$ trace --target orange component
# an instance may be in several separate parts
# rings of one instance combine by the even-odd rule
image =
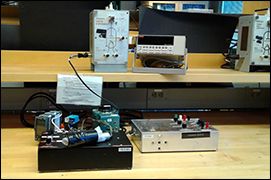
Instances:
[[[60,129],[63,129],[64,128],[64,124],[62,123],[61,122]]]

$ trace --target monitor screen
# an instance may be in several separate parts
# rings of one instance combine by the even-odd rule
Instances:
[[[238,23],[238,19],[240,15],[229,15],[209,13],[200,13],[180,12],[166,11],[148,8],[141,6],[139,9],[139,34],[146,35],[182,35],[186,36],[186,46],[189,53],[221,53],[227,51],[231,41],[233,35]]]

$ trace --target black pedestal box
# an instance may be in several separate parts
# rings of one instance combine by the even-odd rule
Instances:
[[[66,148],[58,148],[55,146],[51,147],[40,143],[38,149],[38,169],[40,172],[57,171],[63,171],[86,170],[95,170],[118,169],[132,169],[133,153],[133,148],[129,140],[123,131],[117,132],[119,133],[114,133],[110,140],[105,142],[94,145],[89,145],[76,147]]]

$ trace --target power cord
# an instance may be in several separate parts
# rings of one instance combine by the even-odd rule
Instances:
[[[92,93],[101,99],[107,102],[112,105],[115,109],[117,111],[119,110],[118,106],[117,106],[111,101],[101,96],[91,89],[82,79],[77,72],[71,61],[71,59],[76,58],[85,58],[93,56],[91,54],[86,52],[87,53],[82,53],[84,54],[80,53],[71,55],[68,59],[68,61],[70,65],[74,71],[76,75],[84,86]]]
[[[182,60],[167,59],[155,56],[141,56],[141,60],[143,67],[147,67],[164,68],[182,68],[184,65],[184,63],[180,61]]]
[[[239,59],[239,55],[236,54],[236,52],[234,52],[234,47],[238,46],[237,45],[237,42],[235,43],[231,46],[229,47],[227,51],[229,52],[225,53],[222,53],[224,57],[225,62],[226,62],[225,64],[221,65],[221,68],[226,69],[234,69],[235,63],[235,61]],[[238,40],[232,39],[232,41],[236,41]]]
[[[22,124],[26,127],[34,128],[34,124],[29,123],[25,118],[26,109],[29,103],[33,101],[35,99],[40,98],[44,98],[51,102],[56,108],[62,111],[67,112],[69,111],[67,110],[61,105],[56,104],[56,102],[55,98],[48,94],[44,92],[39,92],[35,93],[28,98],[20,112],[20,120]]]

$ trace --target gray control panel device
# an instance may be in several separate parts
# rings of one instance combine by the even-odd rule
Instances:
[[[270,68],[270,15],[268,9],[268,13],[264,15],[260,15],[256,13],[252,15],[241,16],[239,19],[238,30],[238,35],[237,54],[239,54],[239,58],[235,64],[235,69],[241,71],[246,72],[250,72],[257,68],[264,67]]]
[[[190,151],[216,151],[218,148],[218,142],[219,134],[218,130],[212,127],[204,128],[189,128],[187,123],[186,128],[182,128],[182,125],[172,119],[132,119],[132,139],[141,152],[167,152]],[[198,121],[198,119],[190,119],[191,124]],[[185,122],[188,123],[188,121]]]
[[[106,10],[93,10],[90,14],[90,53],[92,54],[91,63],[91,69],[96,72],[126,72],[127,70],[128,57],[129,35],[129,11],[108,9]]]

